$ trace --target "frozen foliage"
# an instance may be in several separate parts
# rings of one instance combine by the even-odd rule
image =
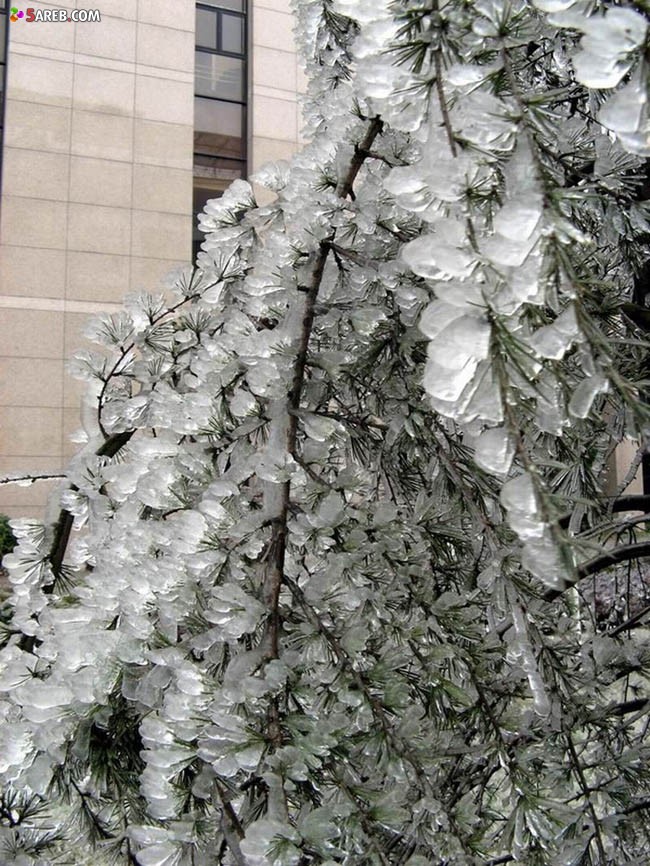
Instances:
[[[267,165],[255,178],[278,195],[272,204],[258,208],[251,184],[238,180],[199,220],[206,237],[196,267],[180,272],[163,293],[130,295],[121,314],[97,317],[86,332],[98,349],[78,354],[72,369],[88,383],[80,450],[68,469],[56,522],[13,521],[18,547],[5,560],[14,592],[3,621],[0,675],[0,862],[17,866],[105,863],[157,866],[476,866],[516,861],[532,866],[581,866],[649,862],[648,633],[620,590],[607,624],[584,589],[590,575],[648,553],[647,542],[635,543],[641,521],[620,514],[648,503],[605,497],[607,461],[618,439],[647,431],[645,337],[648,219],[646,21],[643,9],[565,1],[299,0],[295,26],[311,83],[304,104],[310,144],[289,163]]]

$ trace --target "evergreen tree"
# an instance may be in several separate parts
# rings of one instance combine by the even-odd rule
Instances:
[[[0,860],[10,864],[114,863],[147,866],[411,866],[647,864],[650,851],[649,610],[633,578],[647,553],[648,498],[605,493],[608,460],[624,436],[646,442],[649,142],[647,6],[549,0],[298,0],[297,32],[311,81],[305,108],[310,144],[288,164],[268,165],[255,180],[278,194],[273,204],[257,207],[250,184],[237,180],[200,218],[206,238],[195,269],[182,273],[168,294],[131,296],[120,314],[98,317],[91,329],[99,349],[76,358],[95,407],[52,526],[14,520],[19,547],[5,559],[14,589],[0,657]],[[598,583],[608,568],[611,603],[604,606]]]

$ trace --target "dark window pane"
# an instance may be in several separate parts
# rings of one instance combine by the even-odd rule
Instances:
[[[243,177],[245,163],[239,161],[202,156],[197,154],[195,158],[194,171],[194,213],[201,211],[208,199],[218,197],[234,180]]]
[[[244,54],[244,19],[241,17],[224,13],[221,17],[221,51],[239,54]]]
[[[200,179],[211,178],[215,178],[225,180],[229,182],[243,176],[245,164],[243,160],[226,157],[219,157],[211,156],[199,153],[194,153],[194,168],[193,170],[195,181],[200,183]]]
[[[217,50],[217,13],[210,10],[197,8],[196,13],[196,35],[195,40],[197,46]]]
[[[208,99],[195,98],[195,151],[209,155],[231,157],[240,159],[245,158],[244,120],[245,106]]]
[[[195,181],[193,197],[193,211],[196,218],[204,210],[206,203],[215,198],[220,198],[236,177],[234,177],[230,180],[224,180],[205,186],[199,181]],[[237,177],[241,177],[241,172],[238,172]],[[194,226],[198,225],[196,221]]]
[[[193,253],[195,258],[205,237],[198,227],[198,216],[205,209],[206,203],[210,200],[220,198],[232,181],[243,176],[244,163],[233,161],[199,157],[202,164],[194,164],[193,210]]]
[[[220,198],[227,184],[217,189],[214,189],[195,186],[193,192],[193,241],[202,241],[205,237],[198,227],[198,216],[204,209],[207,202],[211,199]]]
[[[237,101],[245,100],[244,87],[244,65],[242,60],[224,56],[197,51],[195,56],[196,60],[195,75],[195,91],[197,95]]]
[[[205,4],[217,8],[225,9],[238,12],[246,12],[244,0],[202,0]]]

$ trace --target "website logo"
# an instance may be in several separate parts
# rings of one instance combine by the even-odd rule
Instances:
[[[25,10],[20,10],[16,7],[10,7],[10,21],[14,23],[23,19],[26,23],[37,22],[101,22],[101,15],[99,10],[81,9],[76,9],[69,12],[64,9],[36,9],[29,7]]]

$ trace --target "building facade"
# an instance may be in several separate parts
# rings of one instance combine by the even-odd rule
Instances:
[[[117,310],[126,292],[158,289],[166,273],[190,261],[200,240],[194,215],[234,179],[248,174],[266,161],[289,158],[299,145],[300,123],[299,95],[305,83],[294,48],[290,0],[72,0],[61,6],[36,0],[18,9],[0,2],[1,74],[5,81],[2,135],[0,242],[0,473],[60,471],[77,447],[69,437],[79,426],[80,385],[65,372],[66,361],[83,343],[82,328],[90,313]],[[40,516],[51,485],[40,483],[30,487],[0,486],[0,512],[13,516]]]

